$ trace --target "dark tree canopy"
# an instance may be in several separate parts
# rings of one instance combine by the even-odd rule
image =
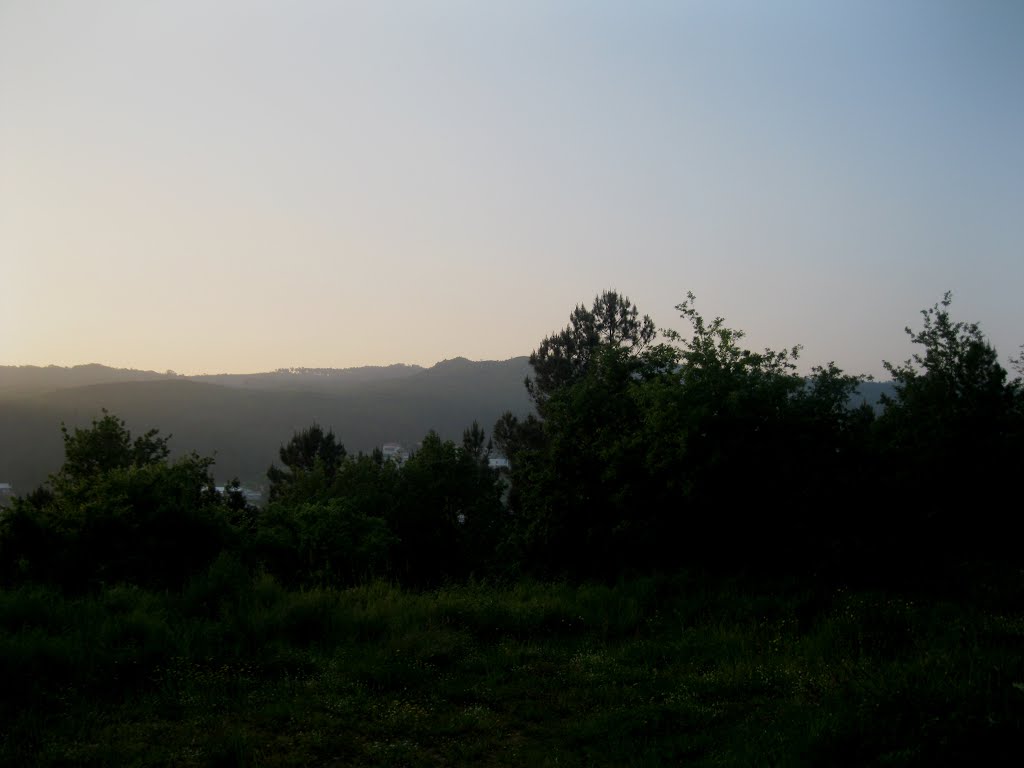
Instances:
[[[599,350],[603,348],[621,348],[629,357],[637,357],[647,349],[656,336],[656,329],[650,317],[646,315],[641,317],[636,307],[627,297],[609,289],[596,297],[590,310],[579,304],[571,313],[569,325],[561,332],[545,338],[529,358],[535,376],[526,382],[527,389],[536,406],[541,409],[555,391],[580,379],[587,373]]]
[[[216,492],[210,472],[213,459],[190,453],[168,462],[168,438],[152,430],[133,440],[123,421],[106,412],[88,428],[63,429],[66,463],[50,478],[50,487],[16,500],[11,513],[0,518],[0,578],[14,580],[28,578],[55,583],[78,590],[106,583],[126,582],[161,588],[179,585],[207,565],[239,532],[232,521],[247,517],[243,498],[226,499]]]
[[[967,419],[973,422],[980,417],[998,417],[1012,407],[1017,384],[1007,384],[1007,371],[998,363],[998,354],[984,336],[978,324],[952,320],[949,311],[952,301],[951,293],[947,292],[940,303],[922,311],[923,328],[916,332],[908,327],[905,331],[913,343],[924,349],[900,365],[884,362],[896,385],[896,397],[883,400],[893,417],[906,415],[920,424],[922,420],[945,429],[948,425],[935,425],[937,419],[959,422]]]
[[[161,437],[158,430],[152,429],[133,441],[124,421],[110,414],[104,408],[102,419],[93,420],[90,428],[75,428],[72,432],[63,423],[61,427],[64,443],[65,461],[60,474],[68,479],[84,479],[110,470],[154,464],[164,461],[169,455],[168,442],[171,436]]]
[[[922,330],[904,329],[921,350],[901,365],[884,363],[895,383],[895,396],[883,398],[885,409],[879,421],[878,437],[889,504],[907,511],[901,516],[905,539],[915,538],[918,546],[943,557],[968,556],[1013,549],[1014,516],[1006,512],[1002,481],[1018,474],[1024,455],[1024,393],[1019,379],[1008,381],[1007,371],[999,364],[996,350],[990,345],[977,324],[953,320],[950,314],[951,296],[948,292],[940,303],[922,311]],[[963,515],[969,508],[970,521]]]
[[[343,444],[337,441],[332,431],[325,432],[318,424],[314,423],[310,427],[295,433],[288,444],[281,446],[279,453],[280,459],[286,468],[282,469],[274,465],[269,468],[267,474],[270,484],[270,500],[276,500],[286,493],[288,489],[304,478],[315,473],[321,473],[326,484],[333,480],[347,454]]]
[[[670,343],[654,344],[655,325],[619,293],[606,290],[589,310],[577,306],[566,329],[545,339],[531,358],[536,376],[527,383],[538,413],[522,421],[507,413],[494,427],[495,441],[509,456],[512,467],[509,499],[523,562],[542,571],[604,577],[627,569],[695,562],[736,568],[816,546],[834,535],[845,514],[818,521],[821,497],[835,487],[844,489],[843,501],[832,508],[853,506],[860,495],[845,491],[857,484],[841,479],[861,473],[859,446],[872,419],[872,412],[848,407],[861,377],[845,375],[831,363],[804,378],[795,370],[800,348],[754,351],[742,347],[743,331],[728,327],[722,317],[707,320],[695,310],[693,294],[676,307],[689,327],[687,332],[663,331]],[[788,488],[786,514],[764,515],[764,500],[772,488]]]

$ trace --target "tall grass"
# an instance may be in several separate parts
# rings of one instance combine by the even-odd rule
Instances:
[[[31,585],[0,595],[0,762],[9,765],[767,765],[880,765],[1021,764],[1024,729],[1024,611],[862,591],[770,590],[685,577],[635,579],[612,585],[525,582],[501,586],[478,582],[413,593],[381,581],[347,589],[285,590],[268,575],[253,576],[227,555],[179,592],[154,593],[123,586],[76,598]]]

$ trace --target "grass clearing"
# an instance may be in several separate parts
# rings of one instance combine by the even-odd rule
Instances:
[[[474,583],[415,594],[381,582],[350,589],[288,592],[264,575],[253,578],[219,562],[179,594],[158,594],[121,586],[74,599],[36,586],[0,593],[0,762],[7,765],[437,766],[880,765],[1021,764],[1024,750],[1024,613],[1007,609],[865,592],[777,593],[700,583],[689,578],[639,579],[612,586],[525,582],[504,588]]]

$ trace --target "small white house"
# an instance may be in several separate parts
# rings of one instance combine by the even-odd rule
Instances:
[[[399,464],[404,463],[409,457],[408,451],[399,443],[394,442],[384,443],[381,449],[385,460],[392,460]]]
[[[491,469],[503,469],[507,470],[510,469],[510,464],[507,457],[499,453],[492,451],[488,457],[488,464]]]
[[[248,488],[244,486],[238,488],[247,503],[258,505],[262,502],[262,495],[261,491]],[[227,489],[225,486],[216,486],[215,488],[216,492],[223,495]]]

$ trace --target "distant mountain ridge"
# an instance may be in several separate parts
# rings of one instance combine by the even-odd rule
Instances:
[[[506,409],[523,416],[533,409],[522,382],[531,372],[527,356],[501,361],[473,361],[460,357],[442,361],[429,368],[410,365],[372,366],[344,369],[289,369],[263,373],[190,376],[89,365],[69,368],[0,366],[0,482],[12,482],[18,494],[33,489],[60,466],[62,458],[61,421],[71,426],[85,426],[105,408],[124,420],[135,435],[155,427],[172,436],[171,447],[178,453],[194,450],[216,457],[215,476],[221,482],[237,476],[253,487],[260,484],[270,463],[277,459],[277,449],[296,432],[315,422],[333,431],[350,451],[367,451],[393,440],[413,447],[431,428],[445,438],[456,439],[475,420],[489,433],[495,421]],[[850,404],[864,402],[877,408],[880,394],[893,392],[891,382],[866,382]]]
[[[316,422],[332,430],[350,451],[368,451],[390,440],[413,446],[432,428],[446,438],[457,439],[475,419],[488,432],[504,410],[525,414],[532,408],[522,384],[530,369],[527,356],[501,361],[470,361],[464,358],[443,361],[430,368],[403,365],[341,369],[298,369],[263,373],[186,376],[94,366],[58,367],[0,367],[0,481],[13,483],[18,494],[32,489],[59,467],[62,458],[61,421],[71,426],[85,426],[105,408],[124,420],[135,435],[153,427],[173,436],[170,447],[179,453],[192,450],[216,457],[215,474],[219,481],[237,477],[258,486],[281,445],[296,432]]]
[[[353,385],[406,378],[430,370],[418,365],[395,364],[388,366],[366,366],[342,369],[322,368],[282,368],[272,372],[245,374],[210,374],[182,377],[194,381],[214,383],[232,387],[267,389],[305,389],[309,391],[331,391]]]
[[[395,364],[384,366],[362,366],[346,368],[280,368],[274,371],[236,374],[227,373],[189,375],[148,370],[115,368],[96,363],[66,367],[60,366],[0,366],[0,398],[31,396],[61,389],[102,384],[147,381],[178,380],[211,383],[234,388],[318,391],[339,391],[355,385],[405,379],[429,372],[437,374],[468,373],[481,367],[511,364],[518,367],[528,359],[524,356],[504,361],[473,361],[463,357],[443,360],[428,368],[412,364]]]
[[[180,379],[218,383],[226,386],[272,388],[293,388],[297,385],[328,381],[332,384],[347,384],[411,376],[429,369],[416,365],[397,364],[386,366],[364,366],[338,369],[328,368],[282,368],[274,371],[243,374],[216,374],[182,375],[169,371],[162,373],[156,371],[116,368],[94,363],[67,367],[57,366],[0,366],[0,397],[30,395],[41,392],[72,387],[132,381],[146,381]]]
[[[94,363],[67,367],[53,365],[47,366],[0,366],[0,397],[31,395],[63,388],[124,381],[146,381],[167,378],[173,378],[175,374],[132,369],[120,369]]]

